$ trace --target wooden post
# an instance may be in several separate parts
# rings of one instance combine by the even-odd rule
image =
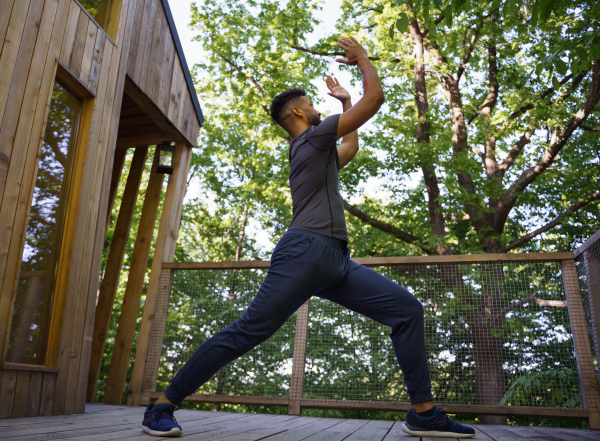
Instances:
[[[115,153],[110,186],[109,193],[107,215],[105,226],[105,237],[107,232],[110,225],[112,210],[118,188],[123,167],[127,151],[125,148],[121,150],[116,150]]]
[[[124,192],[114,233],[96,308],[93,332],[93,337],[89,368],[86,401],[93,402],[97,383],[102,363],[106,337],[109,329],[113,306],[120,275],[126,247],[140,184],[144,168],[148,147],[138,147],[135,151]]]
[[[164,174],[156,173],[156,168],[160,154],[158,148],[156,148],[150,177],[146,193],[130,267],[127,284],[117,330],[116,338],[105,390],[104,403],[111,404],[121,404],[135,331],[139,308],[153,235],[164,178]]]
[[[600,359],[600,343],[598,334],[600,330],[600,250],[597,250],[593,247],[583,252],[584,263],[586,278],[586,282],[588,289],[588,294],[590,309],[590,316],[593,333],[593,337],[595,348],[596,359]]]
[[[178,227],[177,210],[180,198],[184,196],[189,163],[188,156],[192,154],[192,149],[182,144],[176,144],[173,160],[174,174],[170,175],[163,205],[152,265],[145,301],[144,308],[130,385],[131,394],[126,402],[130,405],[140,405],[142,398],[142,386],[145,370],[151,367],[153,372],[157,370],[158,360],[149,359],[148,354],[151,333],[154,335],[152,344],[162,344],[162,337],[164,333],[164,322],[166,318],[166,311],[157,311],[157,301],[163,262],[172,261],[171,246],[172,242],[177,240]],[[153,328],[159,335],[153,334],[152,330],[154,322],[158,323]],[[155,378],[154,372],[149,378]]]
[[[306,356],[306,348],[307,342],[310,299],[301,306],[297,312],[297,317],[295,333],[295,338],[293,356],[293,362],[288,410],[288,415],[301,415],[302,409],[300,403],[303,397],[304,379]]]
[[[570,321],[573,337],[584,408],[590,412],[589,421],[590,428],[596,430],[600,430],[600,395],[598,389],[598,385],[590,347],[585,315],[581,298],[578,278],[574,262],[574,260],[562,260],[562,275],[564,287],[567,299]]]

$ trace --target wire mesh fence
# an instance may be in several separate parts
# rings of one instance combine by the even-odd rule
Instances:
[[[600,351],[600,343],[598,333],[598,326],[600,323],[600,239],[594,241],[592,237],[592,241],[579,253],[576,252],[576,264],[580,287],[585,313],[585,318],[598,383],[600,384],[600,377],[597,365],[597,358]]]
[[[513,262],[368,265],[412,292],[425,306],[425,334],[434,398],[443,403],[582,408],[582,395],[560,261],[532,261]],[[314,297],[310,302],[303,398],[307,399],[405,402],[409,399],[389,336],[389,328],[328,301]],[[240,269],[173,270],[174,274],[156,389],[163,392],[171,379],[203,341],[221,330],[241,316],[254,297],[266,275],[266,269]],[[296,317],[294,314],[274,336],[225,368],[199,389],[198,393],[248,396],[289,397],[292,370]]]

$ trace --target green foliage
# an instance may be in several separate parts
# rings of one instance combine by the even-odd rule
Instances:
[[[566,397],[562,388],[557,386],[566,383],[577,384],[579,380],[576,370],[567,368],[568,369],[551,369],[546,371],[534,372],[523,376],[514,381],[506,393],[505,397],[500,401],[499,405],[515,405],[517,406],[536,405],[532,400],[545,395],[550,395],[549,405],[553,407],[579,408],[583,407],[581,394]]]

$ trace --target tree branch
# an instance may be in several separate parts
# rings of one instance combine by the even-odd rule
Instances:
[[[430,255],[438,254],[435,251],[427,249],[421,245],[416,237],[393,226],[378,220],[370,216],[356,207],[343,200],[344,208],[348,211],[348,212],[362,221],[380,230],[390,234],[403,241],[412,245],[418,246],[420,248],[426,253]]]
[[[520,193],[542,173],[550,166],[556,156],[564,146],[571,136],[573,132],[577,129],[594,108],[600,99],[600,57],[594,63],[592,78],[589,91],[584,103],[576,113],[560,132],[556,131],[551,144],[536,164],[522,173],[521,175],[505,193],[500,198],[495,218],[495,230],[503,226]]]
[[[593,127],[583,124],[581,124],[579,128],[589,131],[600,131],[600,126]]]
[[[341,56],[345,57],[347,55],[343,52],[321,52],[306,48],[295,45],[292,45],[291,48],[300,51],[314,55],[321,56]],[[380,57],[374,56],[368,56],[369,60],[373,61],[377,61],[381,60],[387,62],[398,63],[401,61],[399,58],[384,60]]]
[[[216,55],[222,59],[231,66],[241,75],[247,78],[257,89],[262,99],[265,99],[265,94],[263,89],[260,85],[254,78],[253,76],[246,72],[245,72],[231,61],[221,55]],[[269,116],[271,115],[267,106],[261,103],[261,106]]]
[[[457,72],[457,81],[460,81],[460,79],[465,70],[474,49],[480,33],[481,28],[483,25],[483,19],[481,19],[479,23],[478,23],[472,36],[470,44],[466,54],[462,57],[459,68]]]
[[[561,214],[552,221],[540,228],[522,237],[498,251],[501,253],[505,253],[530,241],[535,237],[551,229],[560,223],[564,219],[584,206],[596,200],[600,200],[600,192],[597,192],[587,197],[584,201],[577,202],[569,207]]]

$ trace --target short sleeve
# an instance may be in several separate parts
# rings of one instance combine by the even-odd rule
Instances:
[[[340,114],[336,114],[326,118],[317,126],[307,134],[306,141],[315,148],[321,150],[329,150],[336,146],[335,145],[337,140],[337,132]]]

